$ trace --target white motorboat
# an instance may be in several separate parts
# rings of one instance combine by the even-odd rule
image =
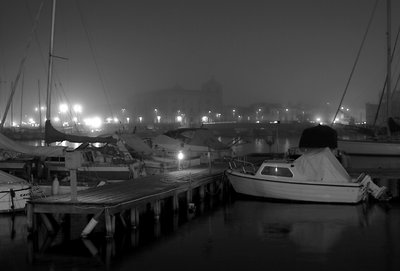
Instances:
[[[314,202],[337,203],[357,203],[366,199],[369,193],[378,199],[389,199],[386,191],[386,187],[379,187],[373,183],[369,175],[362,174],[356,179],[352,179],[340,163],[332,153],[328,147],[323,149],[316,149],[302,155],[294,161],[287,161],[279,160],[265,161],[257,168],[252,166],[245,162],[241,163],[230,162],[230,168],[226,172],[228,178],[237,193],[251,196],[283,200]]]
[[[20,178],[4,172],[0,170],[0,213],[5,212],[11,212],[24,210],[27,201],[30,197],[30,188],[31,190],[30,184],[26,181]]]

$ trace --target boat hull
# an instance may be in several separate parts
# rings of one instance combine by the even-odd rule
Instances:
[[[338,149],[350,155],[356,155],[379,156],[393,156],[400,157],[400,141],[393,142],[387,141],[378,141],[344,140],[338,140]]]
[[[10,187],[0,186],[0,213],[6,213],[25,210],[25,206],[27,201],[30,197],[30,186],[28,185],[23,185],[19,188],[14,187],[13,190],[12,188],[13,192],[12,194]]]
[[[264,179],[257,178],[253,175],[244,173],[237,172],[232,170],[227,170],[227,176],[236,193],[257,197],[282,200],[312,202],[335,203],[343,203],[354,204],[360,202],[366,198],[366,190],[361,184],[357,183],[340,184],[328,183],[307,182],[285,181],[277,179]]]

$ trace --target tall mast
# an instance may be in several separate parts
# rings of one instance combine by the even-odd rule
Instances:
[[[53,62],[53,55],[54,35],[55,16],[56,6],[56,0],[53,0],[52,11],[52,19],[51,30],[50,43],[49,52],[48,73],[47,90],[46,111],[46,120],[50,121],[51,115],[50,117],[51,105],[51,94],[52,82]]]
[[[41,95],[40,91],[41,93],[40,88],[40,80],[38,80],[38,94],[39,102],[38,104],[39,108],[38,106],[39,118],[39,126],[41,130],[42,127],[42,121],[41,106],[41,97],[40,93]]]
[[[391,95],[391,0],[387,0],[387,34],[386,32],[387,40],[387,77],[386,92],[387,106],[387,110],[386,115],[387,113],[387,118],[388,120],[391,115],[391,103],[390,99]]]

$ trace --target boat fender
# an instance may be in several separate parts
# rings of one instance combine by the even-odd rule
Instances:
[[[58,195],[59,191],[59,181],[57,177],[58,176],[55,176],[52,183],[52,195]]]
[[[92,231],[94,228],[98,223],[100,217],[103,212],[104,211],[101,211],[99,212],[93,216],[82,232],[81,235],[82,238],[86,238]]]

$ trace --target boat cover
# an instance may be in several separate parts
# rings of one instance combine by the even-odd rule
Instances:
[[[323,148],[319,149],[315,149],[304,154],[295,160],[294,164],[297,171],[301,175],[308,181],[317,181],[333,183],[348,183],[352,181],[352,179],[344,168],[333,154],[329,148]]]
[[[56,146],[33,146],[25,144],[24,143],[15,141],[7,137],[0,133],[0,150],[5,151],[14,152],[33,156],[48,157],[54,157],[63,156],[63,153],[66,147]]]
[[[21,188],[29,186],[29,183],[25,180],[23,179],[12,175],[0,170],[0,191],[9,191],[9,189],[21,189]]]
[[[319,124],[319,125],[312,127],[304,129],[300,138],[299,144],[299,148],[320,148],[329,147],[333,149],[337,148],[337,132],[332,128],[328,126]]]
[[[224,150],[229,149],[229,146],[219,141],[216,137],[211,130],[204,128],[179,128],[181,129],[172,130],[165,133],[164,135],[178,140],[186,144],[197,146],[203,146],[211,148],[213,150]]]
[[[168,146],[172,149],[174,149],[178,150],[184,147],[184,143],[178,140],[163,134],[157,136],[152,139],[153,144],[155,145]]]
[[[79,135],[66,134],[59,131],[54,128],[51,123],[50,120],[46,120],[45,125],[45,142],[49,144],[50,143],[61,141],[66,141],[80,143],[111,143],[115,144],[118,140],[110,136],[100,136],[94,137]]]
[[[147,156],[152,154],[153,152],[153,150],[139,137],[134,134],[119,134],[118,136],[122,139],[127,146],[133,150],[133,152],[138,153],[138,154]]]

